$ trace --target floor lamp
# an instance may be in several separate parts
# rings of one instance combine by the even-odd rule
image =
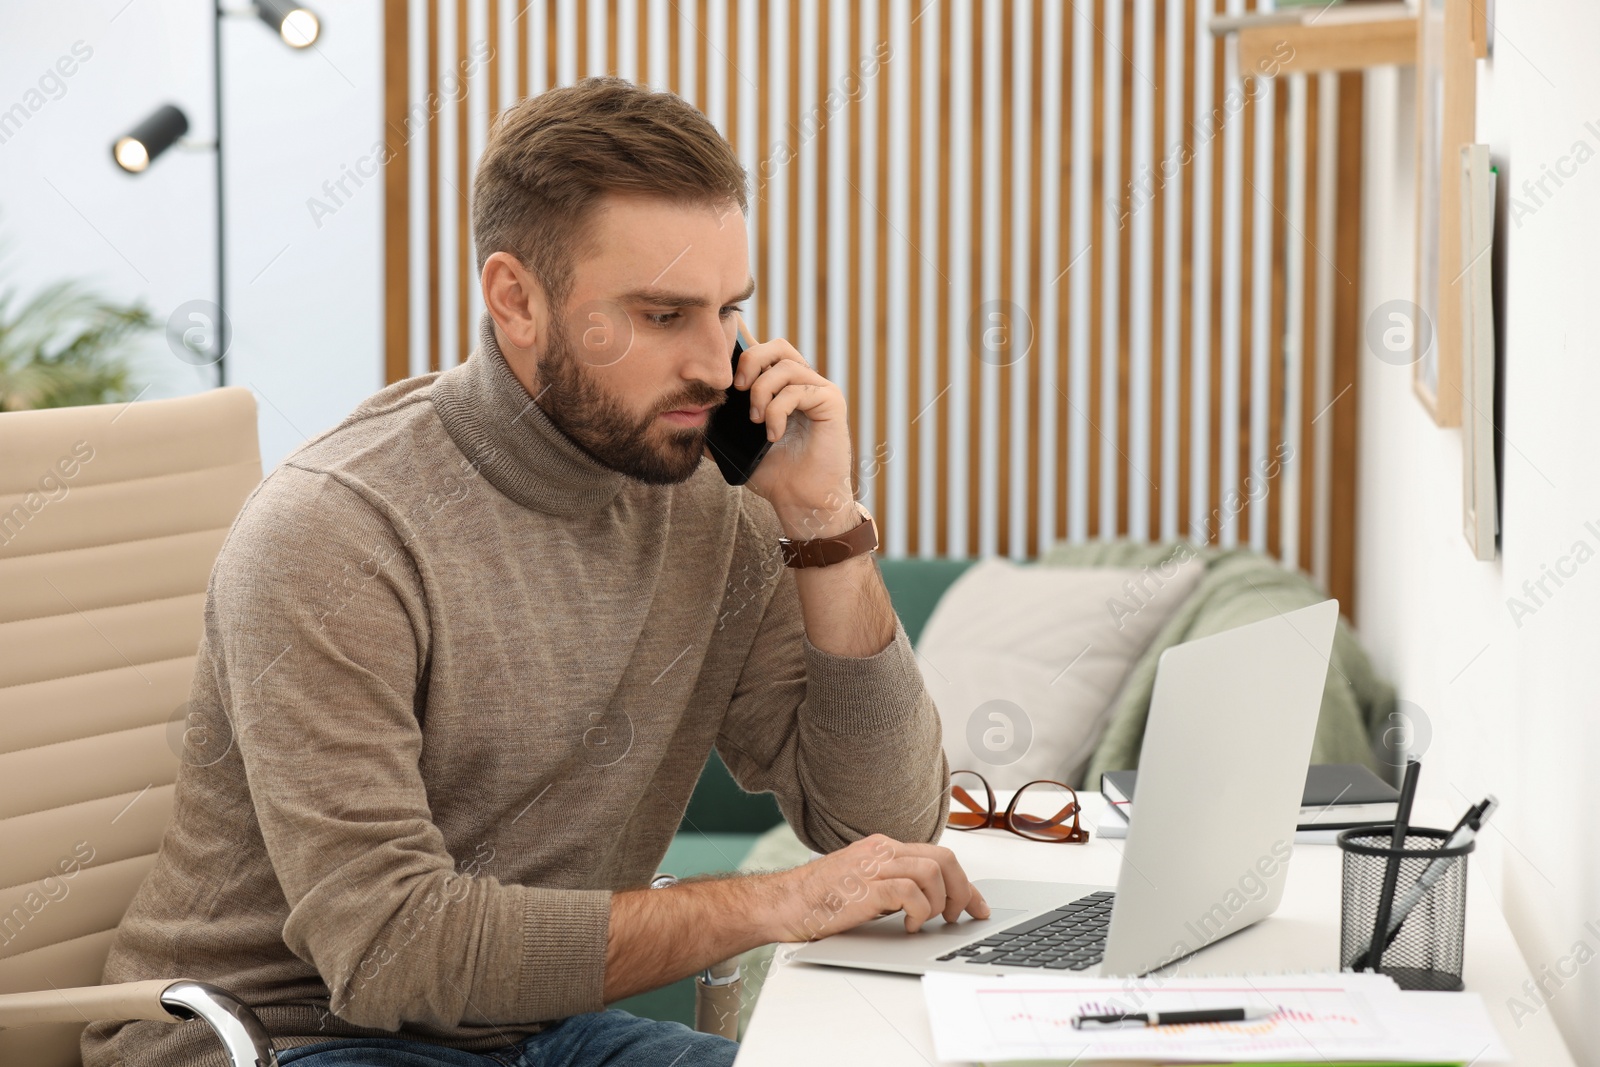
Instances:
[[[232,331],[226,311],[227,301],[224,228],[224,140],[222,132],[223,99],[221,49],[221,20],[224,15],[252,15],[277,32],[285,44],[296,49],[310,48],[320,36],[320,20],[314,12],[288,0],[260,0],[246,7],[213,6],[213,81],[216,134],[210,142],[186,141],[190,122],[180,108],[170,104],[163,105],[112,144],[112,157],[118,167],[130,174],[141,174],[165,151],[180,142],[190,147],[209,147],[214,150],[216,190],[216,287],[215,321],[205,323],[206,314],[197,311],[189,317],[203,320],[195,328],[183,332],[183,345],[195,358],[187,360],[198,366],[216,365],[219,386],[227,384],[226,358]],[[206,337],[204,344],[191,343],[191,335]]]

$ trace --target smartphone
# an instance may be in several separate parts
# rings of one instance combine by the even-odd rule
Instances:
[[[706,433],[707,445],[728,485],[742,485],[747,481],[770,447],[766,424],[751,420],[749,391],[730,387],[725,394],[725,402],[712,413]],[[732,354],[732,362],[736,371],[744,346],[742,340],[736,337]]]

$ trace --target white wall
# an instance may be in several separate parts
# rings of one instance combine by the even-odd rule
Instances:
[[[1473,861],[1486,867],[1532,970],[1548,992],[1524,997],[1525,1011],[1552,1011],[1580,1063],[1600,1063],[1600,969],[1585,962],[1600,952],[1600,888],[1600,796],[1594,771],[1600,752],[1600,447],[1595,415],[1600,379],[1600,162],[1588,160],[1538,205],[1522,187],[1585,143],[1600,156],[1600,70],[1592,55],[1600,34],[1600,8],[1586,0],[1499,0],[1494,55],[1480,66],[1478,132],[1500,170],[1501,263],[1505,272],[1502,555],[1492,562],[1474,562],[1461,530],[1461,431],[1437,428],[1411,393],[1411,371],[1362,354],[1358,628],[1379,665],[1426,715],[1423,789],[1457,809],[1493,791],[1505,805]],[[1388,299],[1413,298],[1414,186],[1413,76],[1392,69],[1368,74],[1362,314]],[[1573,574],[1534,603],[1521,588],[1572,554],[1580,541],[1594,557],[1560,563]],[[1512,222],[1510,194],[1536,210]],[[1515,620],[1507,601],[1514,596],[1535,609]]]
[[[382,190],[376,180],[356,189],[336,214],[317,225],[305,202],[371,149],[382,133],[381,5],[327,1],[318,6],[326,30],[314,50],[294,52],[252,16],[230,16],[223,23],[229,307],[233,330],[228,379],[257,393],[263,460],[268,470],[305,436],[330,426],[382,384]],[[210,151],[175,148],[136,178],[123,174],[110,160],[111,141],[162,103],[175,103],[188,114],[193,138],[212,137],[210,6],[176,0],[107,0],[92,3],[7,5],[0,17],[0,112],[21,103],[29,114],[0,144],[0,288],[13,284],[26,293],[52,281],[78,277],[119,301],[142,298],[161,321],[187,299],[215,299],[214,161]],[[160,330],[140,344],[139,367],[149,398],[187,394],[214,383],[214,368],[198,369],[173,357]],[[89,56],[59,83],[39,81],[76,45]]]

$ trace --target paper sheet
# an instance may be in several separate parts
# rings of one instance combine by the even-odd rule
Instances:
[[[1137,979],[1101,979],[1046,975],[973,976],[935,971],[922,977],[936,1049],[940,1060],[998,1062],[1023,1059],[1194,1062],[1266,1062],[1350,1060],[1446,1061],[1483,1064],[1507,1061],[1506,1053],[1479,998],[1474,994],[1402,993],[1387,976],[1354,973],[1197,978],[1155,975]],[[1274,1018],[1252,1022],[1161,1027],[1129,1026],[1078,1031],[1070,1024],[1075,1015],[1226,1007],[1276,1009]]]

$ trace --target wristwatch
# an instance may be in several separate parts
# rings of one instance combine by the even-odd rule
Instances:
[[[785,566],[796,568],[828,566],[874,550],[879,546],[879,537],[875,519],[860,502],[855,505],[861,517],[859,524],[842,534],[805,540],[793,540],[784,536],[778,539]]]

